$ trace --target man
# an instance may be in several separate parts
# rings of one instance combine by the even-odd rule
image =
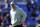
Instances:
[[[28,10],[29,12],[30,10],[31,4],[31,0],[27,0],[27,2],[26,6]]]
[[[22,27],[22,24],[25,20],[27,15],[26,14],[22,9],[17,6],[16,6],[15,2],[12,1],[11,4],[11,9],[10,13],[11,19],[11,23],[13,26],[14,27]]]

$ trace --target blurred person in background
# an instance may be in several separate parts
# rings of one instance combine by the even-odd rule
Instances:
[[[31,0],[31,8],[32,6],[33,10],[37,10],[36,9],[35,1],[33,0]]]
[[[40,27],[40,14],[37,20],[38,20],[37,26],[36,24],[36,27]]]
[[[0,9],[0,27],[1,25],[1,21],[3,21],[2,9]]]
[[[35,11],[35,5],[34,0],[27,0],[27,4],[26,5],[29,12],[31,10],[31,6]]]
[[[2,14],[1,13],[0,24],[1,22],[1,27],[4,27],[4,19]]]
[[[13,27],[22,27],[22,24],[25,20],[27,16],[25,12],[20,8],[17,6],[16,7],[16,3],[12,1],[11,4],[11,11],[10,11],[11,23]]]
[[[8,27],[10,23],[10,22],[9,18],[10,20],[9,16],[10,18],[9,14],[9,10],[10,6],[8,0],[4,0],[6,1],[1,5],[1,7],[0,11],[3,16],[4,23],[5,27]],[[0,22],[1,24],[2,17],[1,15],[1,19]],[[5,18],[5,16],[6,16],[6,17]]]
[[[9,24],[7,16],[4,16],[4,23],[6,26],[7,27],[9,26]],[[6,15],[7,15],[7,14],[6,13]]]
[[[10,8],[9,0],[5,0],[5,2],[3,4],[3,9],[7,9]]]
[[[40,0],[34,0],[35,2],[37,12],[38,11],[40,11]]]
[[[32,13],[31,12],[31,17],[37,17],[37,15],[34,9]]]
[[[4,27],[4,22],[2,20],[1,25],[1,27]]]
[[[3,3],[1,1],[0,4],[0,9],[4,8],[2,7]]]
[[[29,12],[30,10],[31,4],[31,0],[27,0],[27,4],[26,5]]]

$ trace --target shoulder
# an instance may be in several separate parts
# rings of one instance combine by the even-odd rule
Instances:
[[[20,11],[22,11],[22,8],[19,8]]]
[[[21,7],[20,10],[23,10]]]
[[[10,12],[12,11],[11,9]]]
[[[16,7],[18,10],[22,10],[22,8],[21,8],[16,5]]]
[[[18,10],[21,12],[24,10],[21,8]]]

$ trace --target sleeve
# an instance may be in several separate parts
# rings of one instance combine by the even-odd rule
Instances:
[[[20,8],[20,13],[22,16],[22,22],[21,20],[22,24],[25,20],[27,16],[25,12],[21,9]]]

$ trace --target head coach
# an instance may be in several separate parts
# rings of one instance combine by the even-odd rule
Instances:
[[[13,27],[22,27],[22,24],[25,20],[27,16],[25,12],[20,8],[16,5],[16,3],[12,1],[11,4],[10,16],[11,18],[11,23]]]

